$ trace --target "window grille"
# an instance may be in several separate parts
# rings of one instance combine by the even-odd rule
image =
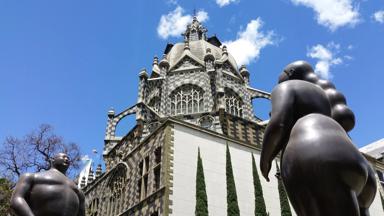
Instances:
[[[233,115],[241,117],[243,116],[243,103],[240,97],[233,91],[229,89],[227,89],[225,90],[225,94],[226,112],[227,112]]]
[[[188,114],[196,113],[205,111],[204,110],[203,94],[203,90],[200,87],[193,85],[184,85],[180,87],[179,87],[172,92],[170,96],[171,102],[171,115]]]

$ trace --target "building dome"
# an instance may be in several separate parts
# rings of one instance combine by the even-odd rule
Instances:
[[[232,55],[226,52],[226,48],[224,45],[221,49],[221,43],[215,35],[208,38],[206,35],[207,30],[194,16],[192,23],[187,26],[186,31],[182,34],[184,37],[184,42],[173,44],[168,44],[164,52],[169,62],[171,69],[176,65],[186,52],[194,57],[201,62],[204,62],[206,56],[209,55],[214,57],[214,60],[223,63],[227,60],[235,70],[238,71],[238,68],[235,60]]]
[[[207,41],[203,39],[198,40],[194,41],[189,41],[189,50],[193,56],[194,55],[197,58],[203,62],[204,58],[207,53],[207,48],[209,48],[211,52],[210,54],[214,55],[215,60],[222,60],[225,55],[220,47],[214,45]],[[178,63],[179,59],[183,56],[184,52],[185,43],[176,43],[169,51],[166,55],[167,55],[167,59],[169,60],[170,68],[171,68],[176,64]],[[227,55],[228,56],[228,60],[233,67],[237,70],[238,67],[234,58],[229,52]]]

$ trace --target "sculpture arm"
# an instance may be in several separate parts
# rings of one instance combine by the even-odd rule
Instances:
[[[76,193],[78,193],[79,201],[79,208],[78,215],[76,216],[85,216],[85,197],[81,190],[80,190]]]
[[[14,212],[17,216],[34,216],[34,215],[31,209],[25,199],[25,198],[27,194],[31,189],[33,184],[34,178],[34,174],[28,174],[28,173],[21,176],[16,186],[11,199],[11,207]]]
[[[269,181],[268,175],[270,171],[272,162],[273,160],[282,149],[284,149],[287,143],[291,129],[294,123],[293,114],[293,107],[295,98],[293,90],[286,85],[286,83],[282,83],[273,90],[271,100],[272,98],[272,107],[271,118],[269,122],[265,131],[262,146],[262,150],[260,160],[260,168],[263,175],[266,180]]]

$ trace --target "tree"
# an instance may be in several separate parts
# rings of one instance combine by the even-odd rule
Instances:
[[[253,154],[252,155],[252,163],[253,179],[255,198],[255,216],[268,216],[267,212],[266,211],[266,207],[263,195],[262,187],[260,181],[258,173],[256,166],[255,160]]]
[[[208,203],[206,191],[205,179],[204,174],[203,165],[200,153],[200,147],[198,150],[197,168],[196,179],[196,198],[195,215],[198,216],[208,216]]]
[[[227,144],[226,155],[226,171],[227,191],[227,216],[240,216],[240,212],[238,204],[236,189],[233,173],[231,161],[231,157],[228,145]]]
[[[0,178],[0,215],[6,216],[11,214],[10,207],[10,201],[12,193],[11,186],[12,188],[12,185],[10,181],[5,178]]]
[[[277,171],[276,175],[275,175],[278,181],[278,188],[280,201],[281,215],[282,216],[292,216],[288,198],[286,193],[285,188],[281,179],[279,167],[276,161],[276,167]]]
[[[6,138],[0,150],[0,170],[3,175],[14,182],[24,173],[29,172],[38,172],[44,170],[48,170],[50,167],[51,158],[56,154],[60,152],[64,152],[70,157],[71,163],[70,169],[68,173],[70,177],[73,177],[74,171],[79,169],[81,158],[79,147],[76,143],[66,143],[63,138],[55,134],[52,126],[47,124],[41,124],[37,130],[33,131],[22,138],[18,138],[11,136]]]

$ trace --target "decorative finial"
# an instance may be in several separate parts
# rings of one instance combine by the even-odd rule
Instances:
[[[187,39],[185,42],[184,50],[189,50],[190,49],[189,45],[189,41]]]
[[[154,56],[153,64],[151,65],[157,65],[158,63],[158,57],[156,56]]]
[[[139,77],[142,78],[148,78],[148,74],[145,68],[141,69],[141,70],[139,74]]]
[[[109,118],[114,117],[115,113],[114,109],[115,108],[111,107],[108,112],[108,117],[111,117]]]
[[[222,50],[223,54],[227,55],[228,53],[226,45],[223,45]]]
[[[96,169],[95,176],[96,178],[100,176],[102,173],[102,168],[101,164],[98,164],[97,168]]]

